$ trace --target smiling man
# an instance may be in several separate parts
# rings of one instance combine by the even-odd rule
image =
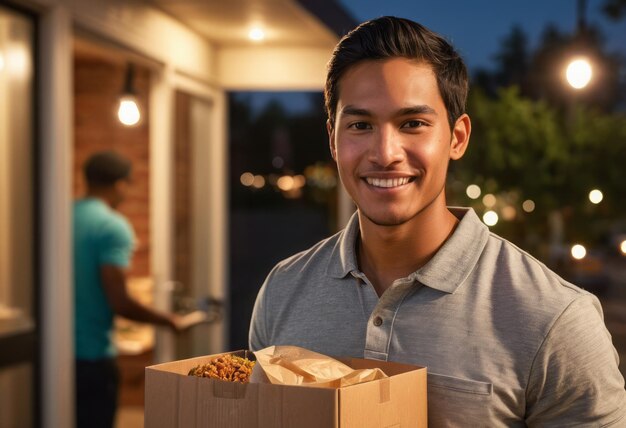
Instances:
[[[337,164],[341,180],[358,209],[343,231],[279,263],[268,276],[257,298],[250,331],[250,348],[256,350],[272,345],[296,345],[329,355],[363,357],[428,366],[428,414],[430,426],[615,426],[626,423],[626,392],[611,338],[604,325],[600,304],[595,297],[560,278],[539,261],[487,229],[472,210],[446,207],[445,189],[448,162],[460,159],[467,150],[471,131],[470,117],[464,112],[467,93],[467,71],[460,57],[443,38],[414,22],[386,16],[360,25],[340,41],[329,63],[325,92],[331,153]]]

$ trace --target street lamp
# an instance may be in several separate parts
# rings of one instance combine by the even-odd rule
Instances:
[[[566,81],[575,89],[583,89],[589,84],[593,75],[592,64],[586,56],[578,55],[568,63],[565,73]],[[576,50],[584,52],[588,48],[587,44],[588,33],[585,16],[586,8],[586,0],[577,0],[577,30],[574,38],[575,42]]]
[[[591,64],[585,57],[581,57],[575,59],[571,61],[567,67],[566,72],[566,78],[569,84],[575,89],[581,89],[587,86],[591,79],[593,74]]]

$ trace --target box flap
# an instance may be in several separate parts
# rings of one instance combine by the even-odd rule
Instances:
[[[233,352],[228,352],[206,356],[203,356],[180,360],[153,365],[146,367],[146,369],[162,371],[187,375],[190,369],[198,365],[207,363],[210,361],[223,355],[232,355],[247,358],[251,360],[255,360],[254,354],[252,352],[245,350],[241,350]]]
[[[344,362],[354,368],[381,368],[390,378],[354,385],[339,389],[339,423],[342,428],[410,427],[427,427],[427,384],[426,369],[421,367],[374,360],[354,359],[343,359]]]

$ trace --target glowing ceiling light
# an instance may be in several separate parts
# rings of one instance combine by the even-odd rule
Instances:
[[[123,92],[119,99],[118,118],[123,125],[132,126],[137,124],[141,118],[141,114],[135,96],[136,92],[134,88],[134,68],[133,64],[128,64],[126,71],[124,87]]]
[[[625,240],[621,242],[620,247],[620,251],[621,249],[622,254],[626,255],[626,240]]]
[[[573,88],[577,89],[581,89],[587,86],[590,81],[592,77],[592,69],[591,65],[587,59],[583,58],[578,59],[574,60],[568,65],[566,72],[566,77],[568,82]]]
[[[585,247],[583,245],[577,244],[572,246],[571,250],[571,254],[574,259],[579,260],[583,259],[586,255],[587,252]]]
[[[265,39],[265,32],[262,28],[258,27],[252,27],[248,33],[248,35],[249,39],[255,41],[261,41]]]
[[[132,126],[138,123],[141,117],[140,112],[134,97],[125,97],[120,100],[118,111],[118,117],[121,123],[127,126]]]

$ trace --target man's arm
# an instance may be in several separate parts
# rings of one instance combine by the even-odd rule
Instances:
[[[170,327],[175,330],[181,330],[182,321],[180,316],[173,314],[158,311],[149,307],[143,305],[134,299],[128,294],[126,284],[126,275],[125,270],[121,267],[113,265],[102,265],[100,271],[103,287],[109,303],[115,313],[131,320]]]
[[[624,388],[624,380],[618,369],[618,357],[602,318],[602,311],[599,302],[595,296],[588,295],[577,298],[569,305],[555,322],[536,356],[531,371],[527,393],[527,417],[526,422],[528,426],[564,426],[574,425],[597,426],[619,426],[616,424],[626,422],[626,392]]]
[[[266,330],[266,310],[265,295],[267,291],[268,284],[271,273],[270,275],[261,288],[257,296],[252,315],[249,333],[249,349],[253,351],[257,351],[266,347],[269,346]]]

